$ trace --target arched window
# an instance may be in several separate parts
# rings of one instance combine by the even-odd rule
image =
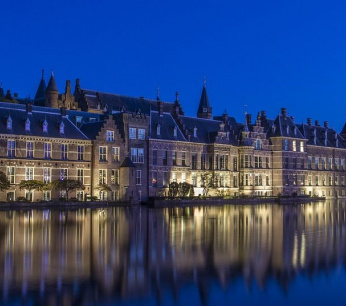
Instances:
[[[25,131],[30,131],[30,120],[28,117],[25,122]]]
[[[260,139],[256,139],[255,142],[255,150],[261,150],[262,148],[262,141]]]

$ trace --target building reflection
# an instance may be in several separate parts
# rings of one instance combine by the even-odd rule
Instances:
[[[186,285],[197,288],[201,299],[206,301],[211,282],[227,290],[238,279],[243,279],[250,288],[254,283],[260,288],[266,288],[270,279],[275,279],[283,290],[288,291],[290,283],[299,275],[313,276],[344,264],[346,256],[345,219],[345,201],[297,205],[266,205],[155,209],[149,210],[144,207],[71,210],[67,211],[47,210],[14,211],[0,212],[0,280],[1,302],[30,302],[50,305],[104,302],[146,298],[154,298],[160,301],[166,293],[177,300]]]

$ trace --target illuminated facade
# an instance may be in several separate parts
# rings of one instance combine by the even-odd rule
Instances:
[[[169,182],[187,182],[193,185],[195,197],[204,194],[202,175],[208,174],[211,185],[208,195],[255,195],[259,196],[282,195],[303,195],[333,197],[346,197],[345,174],[346,128],[339,134],[328,126],[326,121],[322,127],[316,121],[314,126],[309,118],[306,124],[297,124],[284,107],[274,120],[267,118],[264,111],[258,113],[254,123],[250,114],[246,114],[244,122],[240,123],[226,113],[212,117],[212,110],[204,83],[196,117],[185,116],[177,94],[174,103],[161,101],[158,95],[156,100],[130,97],[82,89],[78,79],[72,95],[70,81],[66,82],[65,92],[60,95],[52,73],[47,88],[43,76],[33,100],[19,100],[20,104],[0,103],[0,142],[0,170],[6,173],[11,183],[11,189],[1,193],[1,199],[10,201],[20,197],[26,197],[34,201],[56,199],[64,195],[58,192],[19,190],[18,185],[22,180],[36,179],[48,182],[57,179],[71,178],[81,180],[86,186],[85,190],[73,191],[70,196],[81,200],[91,195],[103,200],[116,201],[130,200],[134,202],[145,201],[151,196],[167,195]],[[112,191],[98,189],[100,184],[107,184]]]

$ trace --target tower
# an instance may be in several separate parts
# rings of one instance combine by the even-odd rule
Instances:
[[[53,71],[52,71],[50,79],[48,85],[46,89],[45,96],[45,106],[48,107],[52,107],[57,108],[59,107],[58,102],[58,97],[59,93],[56,84]]]
[[[197,113],[197,117],[200,118],[210,119],[212,116],[212,109],[210,106],[208,97],[206,89],[206,81],[204,78],[204,82],[201,96]]]
[[[42,70],[42,75],[37,91],[35,95],[34,100],[35,105],[41,106],[45,106],[45,100],[46,84],[44,78],[44,70]]]

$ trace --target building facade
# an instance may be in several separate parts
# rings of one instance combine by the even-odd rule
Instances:
[[[78,78],[72,95],[70,81],[66,81],[65,93],[59,94],[53,73],[46,87],[43,74],[34,99],[17,99],[19,103],[0,102],[0,171],[6,173],[12,188],[1,192],[0,199],[10,201],[23,197],[34,201],[57,199],[66,195],[56,190],[35,191],[19,190],[20,181],[34,179],[48,183],[54,180],[70,178],[82,181],[86,189],[72,191],[70,196],[82,200],[92,196],[109,201],[146,201],[150,196],[168,196],[168,186],[172,182],[193,184],[194,196],[207,195],[205,184],[209,186],[208,195],[224,195],[228,196],[247,195],[251,196],[302,195],[333,197],[346,197],[345,174],[346,142],[346,125],[339,134],[325,122],[322,126],[308,118],[306,124],[297,124],[284,107],[275,119],[267,118],[265,111],[261,111],[253,122],[250,114],[245,115],[243,122],[238,122],[226,113],[213,117],[205,83],[195,117],[185,116],[177,92],[174,103],[161,101],[159,96],[154,100],[110,94],[81,88]],[[1,87],[0,100],[5,95]]]

